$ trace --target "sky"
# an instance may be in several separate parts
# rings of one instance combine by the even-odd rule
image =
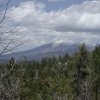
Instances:
[[[25,41],[23,45],[20,48],[20,50],[30,49],[44,44],[53,42],[57,43],[61,42],[76,43],[84,43],[92,45],[99,44],[100,44],[100,0],[12,0],[9,5],[9,7],[7,17],[10,19],[7,22],[8,25],[11,24],[14,26],[18,25],[17,26],[17,32],[18,41],[23,40],[21,41]]]

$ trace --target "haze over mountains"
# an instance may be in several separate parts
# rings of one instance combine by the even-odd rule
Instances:
[[[36,60],[41,60],[42,58],[49,57],[54,57],[52,56],[59,57],[61,55],[62,56],[67,53],[70,54],[71,54],[75,53],[78,49],[80,45],[81,44],[76,44],[66,43],[62,42],[64,43],[53,43],[45,44],[43,45],[30,50],[27,50],[19,52],[13,54],[9,54],[3,55],[0,57],[0,61],[2,62],[6,62],[12,57],[16,59],[17,62],[22,61],[26,59],[28,61],[32,61],[33,59]],[[88,45],[86,46],[88,50],[93,50],[94,48],[94,46],[90,45]]]

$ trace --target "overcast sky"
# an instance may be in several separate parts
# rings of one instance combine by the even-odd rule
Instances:
[[[94,45],[95,44],[100,44],[100,0],[12,0],[12,1],[8,10],[10,12],[8,15],[10,19],[8,20],[14,24],[12,25],[18,25],[18,30],[17,34],[20,39],[24,41],[28,41],[21,47],[21,50],[33,48],[40,45],[52,42],[67,42],[72,43],[85,42],[85,43]]]

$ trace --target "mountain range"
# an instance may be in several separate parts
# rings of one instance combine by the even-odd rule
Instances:
[[[36,60],[41,60],[42,58],[56,56],[54,57],[59,57],[60,55],[62,56],[67,53],[70,54],[71,54],[75,53],[78,49],[80,45],[81,44],[77,44],[65,43],[48,43],[50,44],[45,44],[43,45],[30,50],[27,50],[11,54],[6,54],[1,56],[0,58],[0,62],[5,62],[9,61],[9,58],[10,60],[12,56],[17,61],[19,61],[17,62],[22,61],[26,59],[28,61],[32,61],[33,59]],[[94,46],[90,45],[86,45],[87,49],[89,50],[93,50],[94,48]]]

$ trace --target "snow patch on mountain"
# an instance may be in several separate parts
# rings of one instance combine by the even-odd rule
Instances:
[[[62,45],[67,45],[67,44],[71,46],[71,45],[75,43],[71,42],[70,42],[62,40],[57,40],[52,43],[54,48],[55,47]]]

